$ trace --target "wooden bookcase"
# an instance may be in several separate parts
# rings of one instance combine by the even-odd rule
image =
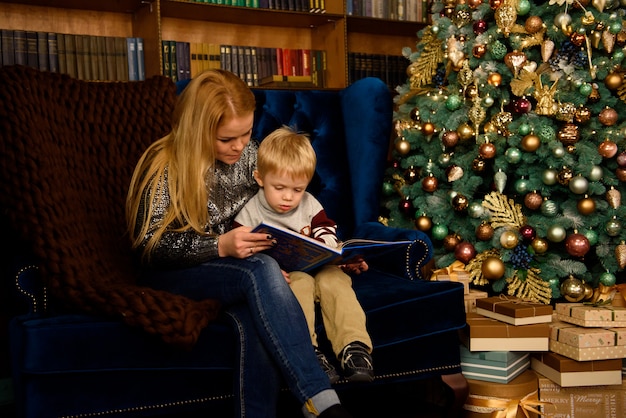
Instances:
[[[143,38],[146,77],[161,74],[162,62],[161,41],[165,39],[259,46],[266,47],[324,49],[327,54],[327,70],[326,87],[333,89],[346,87],[348,80],[347,56],[349,52],[355,51],[374,54],[401,54],[401,49],[406,46],[414,47],[417,40],[417,32],[423,27],[424,23],[395,21],[345,15],[345,0],[326,0],[326,13],[295,12],[219,5],[176,0],[55,0],[52,8],[47,0],[10,0],[0,2],[0,28],[80,34]]]

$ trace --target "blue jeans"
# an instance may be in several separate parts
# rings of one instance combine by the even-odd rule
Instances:
[[[235,377],[235,392],[239,417],[274,417],[281,376],[291,391],[301,404],[324,391],[332,389],[328,379],[318,362],[312,347],[306,322],[301,308],[284,278],[276,261],[262,253],[245,259],[219,258],[194,267],[178,270],[148,271],[143,279],[145,285],[189,297],[198,300],[210,298],[219,300],[234,323],[239,337],[240,351],[238,358],[239,375]]]

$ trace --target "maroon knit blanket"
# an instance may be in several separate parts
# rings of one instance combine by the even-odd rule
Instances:
[[[84,82],[65,75],[46,73],[20,66],[0,67],[0,203],[3,213],[15,227],[18,237],[32,249],[44,282],[49,288],[51,297],[65,308],[121,318],[124,322],[161,336],[166,342],[186,347],[194,345],[202,328],[217,315],[218,305],[215,301],[198,301],[136,285],[136,272],[128,237],[125,233],[124,203],[132,171],[138,159],[149,143],[162,136],[169,130],[171,113],[176,99],[175,85],[166,77],[155,77],[143,82]]]

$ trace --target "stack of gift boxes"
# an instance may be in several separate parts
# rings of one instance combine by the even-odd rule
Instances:
[[[461,334],[461,366],[470,386],[470,394],[465,405],[466,417],[489,417],[499,413],[508,417],[529,417],[541,414],[553,417],[583,418],[626,417],[626,384],[622,373],[626,356],[626,307],[614,306],[592,306],[579,303],[558,303],[554,306],[524,301],[517,298],[501,295],[476,299],[474,310],[467,310],[467,325]]]

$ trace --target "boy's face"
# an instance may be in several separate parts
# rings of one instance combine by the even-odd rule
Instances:
[[[255,172],[255,178],[259,186],[263,188],[265,197],[268,203],[273,210],[278,213],[287,213],[296,208],[300,203],[305,192],[309,181],[306,177],[294,178],[288,175],[284,175],[280,173],[266,173],[263,177],[259,176],[258,172]]]

